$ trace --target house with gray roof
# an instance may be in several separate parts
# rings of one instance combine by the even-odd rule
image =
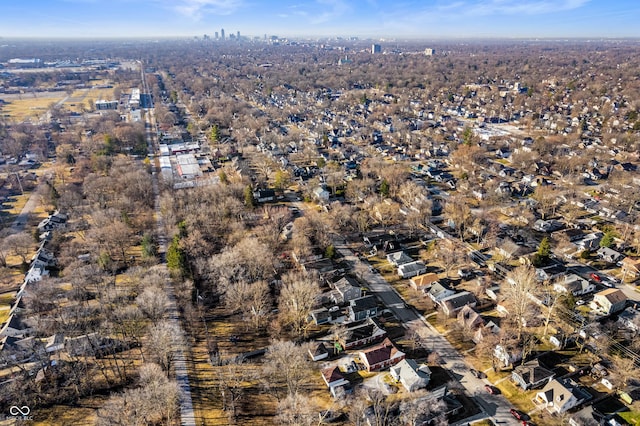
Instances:
[[[431,375],[431,371],[427,365],[418,365],[415,360],[409,359],[404,359],[394,366],[390,368],[390,373],[396,382],[400,382],[408,392],[413,392],[419,389],[425,388],[429,383]]]

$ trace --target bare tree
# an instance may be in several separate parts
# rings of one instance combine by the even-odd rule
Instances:
[[[508,306],[508,310],[517,330],[517,340],[521,340],[524,325],[535,316],[536,310],[531,308],[535,306],[531,297],[538,297],[538,286],[535,277],[535,273],[532,267],[528,265],[523,265],[511,271],[507,274],[504,294],[505,296],[505,302]]]
[[[4,246],[9,249],[10,253],[19,257],[24,265],[27,261],[27,257],[31,251],[34,245],[34,241],[32,236],[25,232],[21,232],[21,233],[9,235],[4,240]]]
[[[274,341],[267,349],[263,366],[263,377],[266,381],[267,386],[271,386],[284,385],[288,396],[292,396],[300,392],[303,386],[309,380],[309,371],[312,366],[308,354],[308,345],[297,345],[290,341]]]
[[[405,425],[410,426],[419,426],[425,424],[430,424],[438,426],[443,426],[448,424],[445,414],[446,404],[442,399],[438,399],[433,397],[429,397],[428,392],[424,391],[419,391],[411,394],[411,396],[400,403],[400,417]]]
[[[136,299],[136,303],[145,314],[152,322],[156,322],[162,318],[169,300],[163,288],[157,285],[153,285],[149,287],[146,287]]]
[[[282,286],[279,297],[279,314],[284,324],[290,325],[294,333],[298,335],[306,334],[306,331],[309,324],[309,314],[316,303],[316,299],[320,292],[319,284],[316,278],[307,273],[300,273],[292,272],[282,277]]]
[[[312,400],[306,396],[296,393],[297,394],[289,395],[279,402],[277,410],[278,414],[277,416],[278,424],[286,425],[305,426],[310,426],[318,423],[319,421],[317,408],[314,405]]]
[[[177,348],[184,345],[184,337],[181,329],[176,323],[165,320],[149,326],[148,337],[146,341],[148,351],[153,359],[168,373],[173,364]]]

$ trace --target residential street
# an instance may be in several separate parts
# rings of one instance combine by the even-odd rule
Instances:
[[[461,383],[468,395],[474,398],[483,410],[495,423],[515,425],[519,424],[511,415],[509,411],[512,407],[508,401],[501,395],[490,395],[484,389],[484,384],[490,384],[487,380],[477,379],[471,374],[469,366],[462,355],[420,315],[414,310],[408,307],[400,296],[384,278],[379,274],[370,270],[369,265],[360,259],[343,243],[337,243],[336,248],[346,261],[350,262],[353,266],[353,271],[367,283],[369,287],[406,327],[416,324],[423,324],[418,330],[428,349],[439,354],[443,361],[442,366],[451,372],[452,376]]]

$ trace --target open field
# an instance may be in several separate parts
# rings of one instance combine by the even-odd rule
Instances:
[[[59,102],[65,98],[66,94],[63,92],[51,92],[44,95],[56,95],[54,96],[44,96],[32,97],[32,95],[22,95],[21,99],[9,100],[4,98],[8,103],[2,107],[0,113],[18,122],[25,121],[29,119],[38,119],[46,113],[51,104]]]
[[[46,92],[3,95],[2,98],[7,104],[1,107],[0,113],[18,122],[30,119],[38,119],[47,112],[51,104],[63,102],[63,106],[67,109],[74,112],[81,112],[83,107],[88,109],[90,100],[96,101],[102,99],[113,99],[113,88],[105,89],[91,88],[75,90],[71,95],[64,91]]]
[[[76,90],[64,101],[64,107],[75,112],[81,112],[83,106],[88,109],[89,106],[89,100],[95,101],[103,99],[108,100],[113,98],[113,88],[105,89],[89,88],[91,89],[82,89]]]

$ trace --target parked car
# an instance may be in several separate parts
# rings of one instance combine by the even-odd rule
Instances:
[[[510,413],[515,419],[519,420],[523,420],[524,418],[524,414],[517,410],[512,408],[511,410],[510,408]]]
[[[488,376],[484,373],[480,371],[478,371],[474,369],[470,369],[471,374],[475,377],[479,379],[483,379],[487,377]]]
[[[602,283],[602,279],[599,274],[594,273],[591,273],[590,276],[593,280],[600,283],[601,281]]]
[[[490,394],[497,394],[498,392],[497,388],[494,387],[490,385],[485,385],[485,390]]]

